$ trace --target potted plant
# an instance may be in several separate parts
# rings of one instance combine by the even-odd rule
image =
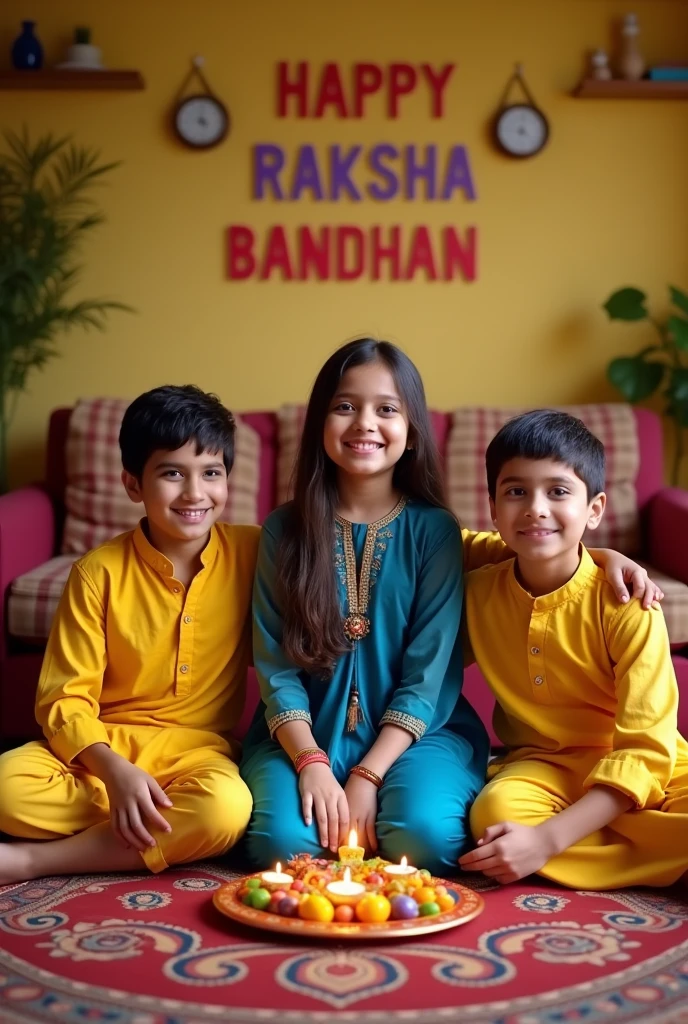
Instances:
[[[675,428],[675,444],[671,483],[677,484],[684,452],[685,431],[688,426],[688,294],[670,285],[669,294],[673,310],[663,321],[650,314],[646,306],[647,295],[639,289],[628,287],[615,291],[603,306],[611,319],[627,321],[650,321],[656,332],[658,341],[644,347],[634,356],[617,358],[608,363],[607,374],[609,381],[632,403],[640,402],[652,395],[663,385],[663,394],[667,401],[663,413],[673,419]]]
[[[69,139],[46,135],[32,144],[26,130],[20,135],[5,131],[6,152],[0,152],[0,493],[7,490],[7,437],[20,393],[26,389],[29,374],[59,354],[57,342],[61,333],[73,327],[104,329],[108,311],[130,308],[110,300],[69,299],[80,270],[78,258],[83,240],[105,219],[91,196],[92,188],[118,164],[101,162],[98,151],[74,145]]]

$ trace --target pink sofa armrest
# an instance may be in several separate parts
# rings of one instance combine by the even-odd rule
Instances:
[[[29,486],[0,496],[0,650],[4,655],[6,592],[14,579],[53,557],[56,540],[55,531],[55,516],[52,502],[46,491],[41,486]]]
[[[649,562],[661,571],[688,585],[688,491],[677,488],[663,488],[651,500],[648,512],[648,532]]]

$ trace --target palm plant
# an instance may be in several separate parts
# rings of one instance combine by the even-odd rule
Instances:
[[[99,151],[74,145],[69,139],[47,135],[32,144],[25,128],[21,136],[9,131],[3,133],[8,151],[0,154],[0,492],[7,491],[7,437],[20,393],[26,389],[28,375],[58,355],[57,339],[60,333],[74,327],[104,329],[108,311],[129,309],[120,303],[103,300],[69,301],[68,296],[77,280],[81,267],[77,259],[81,244],[86,235],[105,219],[92,198],[90,189],[118,164],[100,162]]]
[[[663,385],[666,402],[664,414],[674,420],[675,436],[672,482],[678,484],[681,464],[684,454],[684,436],[688,427],[688,295],[677,287],[669,286],[669,300],[675,311],[662,321],[651,315],[646,306],[647,295],[637,288],[627,287],[615,291],[603,306],[610,318],[629,322],[648,321],[655,330],[658,338],[635,355],[615,358],[607,366],[607,378],[630,402],[635,403],[650,397]]]

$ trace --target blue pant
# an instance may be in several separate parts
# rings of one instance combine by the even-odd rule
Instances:
[[[468,821],[470,807],[485,781],[486,751],[475,749],[465,737],[445,729],[423,738],[407,749],[389,769],[379,793],[376,827],[380,855],[397,863],[404,854],[414,864],[440,876],[456,872],[458,858],[472,842]],[[330,855],[320,844],[315,821],[308,827],[304,823],[296,773],[288,757],[275,741],[265,740],[256,747],[241,767],[241,774],[252,792],[254,803],[252,816],[243,844],[243,851],[253,869],[271,866],[278,860],[283,863],[300,852],[322,857]],[[344,785],[346,776],[337,780]]]

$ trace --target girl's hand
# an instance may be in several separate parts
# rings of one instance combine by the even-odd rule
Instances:
[[[378,794],[377,787],[371,782],[353,773],[349,777],[344,790],[348,804],[351,828],[355,828],[358,835],[359,845],[365,846],[369,852],[375,853],[378,847],[376,833],[376,820],[378,809]]]
[[[663,600],[664,594],[660,587],[651,580],[646,570],[636,562],[624,555],[610,549],[599,549],[599,554],[603,555],[598,564],[605,570],[607,580],[612,586],[619,600],[623,603],[627,603],[629,599],[629,591],[626,584],[631,584],[631,595],[641,600],[642,607],[647,610],[656,602]],[[596,561],[598,552],[596,551]]]
[[[146,827],[143,820],[165,832],[171,832],[171,827],[155,806],[167,808],[173,806],[171,801],[153,777],[121,756],[110,762],[101,774],[109,798],[111,825],[115,836],[124,846],[136,848],[139,852],[156,845],[156,841]]]
[[[328,765],[322,762],[315,762],[304,767],[298,777],[305,825],[310,825],[315,815],[321,845],[333,852],[337,851],[349,829],[349,810],[345,793],[337,781]]]
[[[531,826],[507,821],[488,827],[474,850],[462,856],[458,861],[462,869],[468,871],[478,871],[502,884],[513,882],[540,870],[544,865],[556,852],[546,841],[546,834],[536,826]]]

